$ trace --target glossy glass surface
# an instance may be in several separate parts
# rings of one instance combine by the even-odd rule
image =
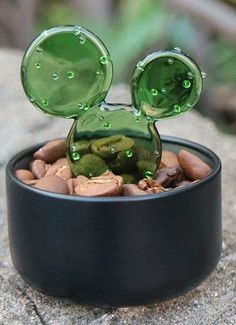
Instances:
[[[125,182],[136,183],[140,179],[146,177],[150,178],[154,176],[156,169],[159,164],[161,153],[161,143],[159,135],[152,123],[142,116],[137,116],[136,111],[130,106],[119,104],[115,105],[103,104],[100,108],[96,107],[87,111],[81,118],[74,122],[68,138],[69,146],[69,150],[68,157],[71,163],[72,170],[75,175],[84,175],[88,177],[97,176],[109,169],[116,174],[122,175]]]
[[[170,51],[160,51],[152,53],[139,62],[136,67],[133,74],[131,86],[133,105],[146,116],[150,116],[154,120],[160,120],[164,118],[174,117],[183,114],[195,105],[200,96],[202,88],[202,80],[201,71],[193,60],[178,50],[174,50]]]
[[[160,51],[152,53],[139,62],[134,70],[131,83],[132,105],[122,104],[107,104],[105,99],[113,77],[113,68],[109,53],[105,46],[99,38],[89,31],[79,26],[61,26],[42,32],[31,44],[27,50],[22,62],[22,81],[25,92],[32,104],[48,115],[76,119],[68,135],[68,158],[74,175],[84,175],[88,177],[98,176],[107,170],[123,176],[125,183],[137,183],[139,179],[153,177],[161,159],[161,143],[159,135],[154,125],[155,121],[170,117],[181,115],[195,105],[199,98],[202,88],[202,74],[196,63],[177,48],[170,51]]]
[[[83,28],[78,26],[61,26],[44,32],[37,37],[28,48],[23,59],[22,66],[22,81],[25,92],[32,103],[46,114],[69,118],[78,116],[82,112],[90,107],[98,104],[104,100],[110,86],[112,80],[113,72],[112,63],[108,52],[106,48],[103,44],[94,34]]]

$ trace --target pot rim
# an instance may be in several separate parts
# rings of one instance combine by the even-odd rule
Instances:
[[[162,135],[161,140],[165,143],[180,145],[196,151],[200,153],[209,159],[213,164],[213,170],[206,178],[195,183],[168,191],[154,194],[130,196],[99,197],[86,197],[71,195],[67,195],[41,190],[28,185],[17,179],[14,173],[14,167],[16,163],[24,157],[28,155],[30,151],[37,150],[37,148],[43,145],[50,140],[31,146],[19,152],[12,157],[8,162],[6,166],[6,174],[9,179],[20,187],[26,190],[35,192],[35,194],[45,196],[45,198],[60,199],[68,201],[89,202],[93,203],[98,202],[124,202],[143,201],[147,201],[155,199],[163,199],[171,196],[176,195],[202,187],[212,179],[216,177],[221,170],[221,163],[220,159],[213,151],[206,147],[195,142],[176,137],[171,136]]]

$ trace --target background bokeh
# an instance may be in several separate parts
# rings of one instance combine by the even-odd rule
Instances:
[[[0,0],[0,47],[7,47],[25,49],[33,37],[44,29],[63,24],[78,24],[94,31],[106,44],[111,54],[114,63],[115,73],[114,83],[129,83],[133,69],[140,58],[152,51],[159,49],[170,49],[174,47],[179,47],[195,59],[199,64],[203,71],[207,73],[207,77],[204,81],[204,91],[197,108],[201,113],[213,119],[219,128],[224,132],[236,134],[236,0],[167,0],[163,1],[153,0],[23,0]]]

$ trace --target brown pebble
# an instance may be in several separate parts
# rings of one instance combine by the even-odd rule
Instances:
[[[78,175],[76,179],[75,177],[75,185],[78,186],[82,185],[84,183],[90,179],[85,176],[81,175],[79,175],[79,177]]]
[[[169,167],[173,167],[180,166],[177,155],[173,152],[169,151],[163,151],[162,154],[161,160],[161,164],[160,168]],[[162,166],[164,167],[161,167]]]
[[[65,157],[66,153],[66,146],[67,148],[66,141],[64,140],[53,140],[44,145],[44,146],[34,153],[34,158],[43,160],[43,161],[51,163],[56,161],[56,160],[60,158]]]
[[[45,176],[47,170],[49,166],[42,160],[41,159],[38,159],[34,160],[31,164],[31,170],[34,175],[37,179],[39,179]]]
[[[175,183],[175,187],[181,187],[189,185],[193,183],[192,181],[187,180],[183,180],[183,181]]]
[[[35,185],[37,183],[38,179],[33,179],[35,180],[22,180],[25,184],[30,185]]]
[[[143,179],[139,181],[138,185],[139,189],[140,189],[146,192],[146,194],[157,193],[159,193],[165,191],[164,187],[162,186],[156,181],[152,179]]]
[[[181,150],[179,153],[178,157],[180,164],[180,165],[187,177],[193,181],[197,180],[201,180],[205,178],[212,172],[212,168],[199,158],[195,155],[185,150]]]
[[[57,160],[54,162],[54,165],[63,166],[64,165],[68,165],[69,167],[69,163],[67,159],[68,158],[61,158]]]
[[[33,180],[35,178],[32,172],[26,169],[19,169],[15,171],[15,176],[20,180]]]
[[[119,194],[121,192],[123,184],[123,180],[122,177],[115,175],[111,173],[107,174],[103,175],[89,179],[86,181],[76,185],[74,189],[74,190],[77,195],[84,196],[93,196],[100,197],[111,196],[115,196]]]
[[[160,193],[165,191],[165,188],[161,187],[152,187],[154,188],[150,188],[145,191],[146,194],[155,194]]]
[[[164,163],[165,162],[161,161],[160,162],[158,169],[161,169],[167,167]]]
[[[145,191],[146,190],[150,188],[151,187],[157,187],[161,185],[156,181],[152,179],[143,178],[145,179],[141,179],[138,183],[138,186],[140,189]]]
[[[181,168],[177,166],[178,167],[167,167],[160,169],[157,173],[155,177],[155,180],[161,185],[166,188],[172,187],[177,182],[179,182],[185,179],[185,176]]]
[[[37,181],[35,187],[43,190],[57,193],[62,194],[69,194],[69,189],[67,184],[65,180],[64,180],[60,177],[56,175],[48,175],[50,176],[45,176]]]
[[[46,176],[52,175],[56,175],[64,179],[65,180],[67,180],[73,177],[71,169],[68,162],[66,158],[63,158],[58,160],[49,167],[45,175]]]
[[[74,194],[74,180],[76,179],[73,178],[71,178],[66,181],[69,191],[69,194],[72,195]]]
[[[79,186],[85,182],[89,180],[90,179],[82,175],[78,175],[80,176],[77,176],[77,178],[70,178],[67,180],[67,184],[69,189],[69,194],[73,195],[76,194],[74,189],[75,189],[76,186]]]
[[[142,190],[135,184],[124,184],[122,190],[122,195],[124,196],[128,196],[143,195],[147,194],[146,192]]]

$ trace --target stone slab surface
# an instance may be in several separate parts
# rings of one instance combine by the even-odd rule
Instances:
[[[37,292],[24,283],[13,267],[9,253],[6,220],[6,205],[4,179],[4,171],[7,160],[14,154],[27,146],[53,138],[65,136],[71,124],[68,120],[47,117],[35,109],[28,102],[21,87],[19,70],[22,53],[4,48],[0,52],[0,171],[1,175],[0,198],[0,316],[0,324],[91,324],[95,325],[122,324],[150,324],[209,325],[236,324],[236,198],[236,137],[221,134],[209,120],[202,117],[195,111],[190,112],[179,118],[158,123],[160,133],[177,136],[201,143],[215,151],[222,158],[223,166],[223,248],[222,256],[217,268],[208,279],[193,291],[179,298],[159,304],[143,307],[112,309],[95,308],[77,305],[68,300],[52,298]],[[123,102],[130,101],[127,87],[121,85],[113,88],[110,96],[113,101]]]

